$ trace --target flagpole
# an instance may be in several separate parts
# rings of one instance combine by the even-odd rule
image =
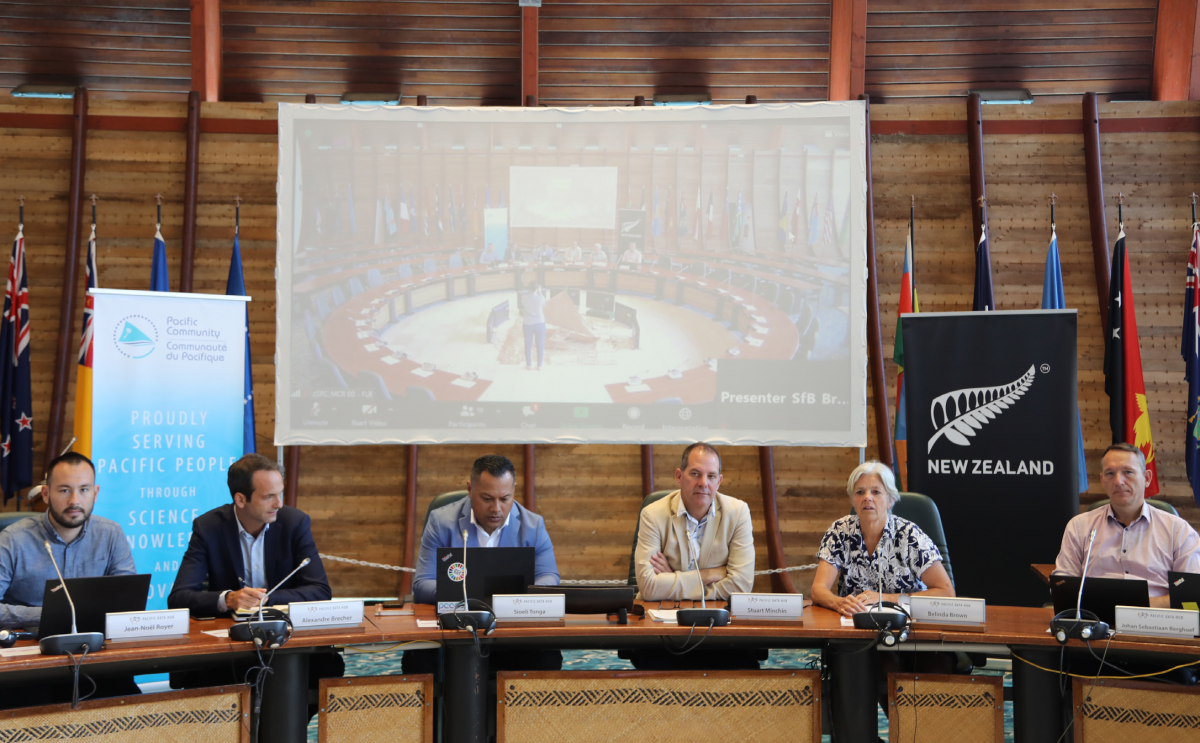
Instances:
[[[915,288],[915,279],[912,278],[915,273],[915,195],[910,195],[910,228],[909,241],[910,263],[910,281]]]
[[[1194,191],[1191,195],[1191,210],[1192,224],[1195,225],[1197,220],[1196,219],[1196,215],[1197,195]]]
[[[239,195],[235,195],[235,236],[240,235],[240,204],[243,202]]]
[[[1056,233],[1055,207],[1057,200],[1056,193],[1052,192],[1049,198],[1050,204],[1050,215],[1052,231],[1052,235]]]
[[[161,230],[161,204],[162,198],[161,194],[156,194],[156,230]]]

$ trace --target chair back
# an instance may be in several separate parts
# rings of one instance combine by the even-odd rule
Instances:
[[[422,529],[422,534],[426,525],[427,525],[430,515],[434,510],[457,502],[468,496],[468,490],[456,490],[442,493],[434,497],[427,509]]]
[[[380,269],[376,268],[371,268],[368,272],[367,276],[368,280],[368,284],[371,288],[375,288],[381,285],[385,282]]]
[[[1177,516],[1179,515],[1176,509],[1168,502],[1156,499],[1147,498],[1146,503],[1158,509]],[[1104,507],[1110,503],[1110,499],[1103,499],[1092,504],[1088,507],[1088,511],[1092,511]]]
[[[639,517],[635,527],[630,559],[627,585],[636,586],[636,573],[634,561],[640,528],[640,512],[648,506],[662,499],[675,490],[658,490],[650,493],[646,495],[639,510]]]
[[[358,375],[359,380],[362,384],[361,386],[365,389],[373,391],[378,390],[385,401],[391,401],[392,397],[382,376],[376,372],[368,370],[361,370]]]
[[[28,511],[16,511],[12,512],[0,512],[0,532],[18,522],[28,518],[33,518],[37,516],[38,512]]]
[[[916,524],[933,542],[941,554],[943,565],[953,584],[953,576],[946,538],[938,508],[932,498],[921,493],[901,493],[901,499],[892,510],[894,514]]]

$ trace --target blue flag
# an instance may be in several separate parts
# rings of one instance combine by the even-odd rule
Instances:
[[[1200,274],[1200,223],[1194,223],[1193,228],[1193,239],[1191,245],[1186,280],[1184,315],[1181,350],[1185,366],[1185,377],[1188,383],[1188,398],[1184,456],[1187,476],[1192,486],[1194,499],[1200,506],[1200,434],[1200,417],[1197,413],[1200,402],[1200,292],[1196,292]]]
[[[155,291],[170,292],[169,286],[167,260],[165,249],[165,242],[161,234],[160,226],[156,226],[152,263],[150,290]]]
[[[256,431],[253,398],[253,386],[248,315],[248,305],[245,309],[246,315],[244,389],[244,413],[243,440],[244,454],[256,453]],[[236,231],[226,290],[226,295],[246,296],[238,236]]]
[[[992,274],[986,227],[985,225],[981,230],[981,234],[976,251],[975,278],[972,311],[994,311],[996,308],[993,287]]]
[[[1064,288],[1057,241],[1056,233],[1053,229],[1046,260],[1042,298],[1041,309],[1066,309]],[[1088,488],[1088,476],[1082,430],[1077,410],[1077,428],[1078,432],[1077,453],[1078,487],[1080,492],[1086,492]]]
[[[33,483],[33,448],[29,311],[23,230],[23,224],[18,230],[13,249],[4,300],[3,327],[0,331],[0,347],[4,356],[0,368],[0,486],[3,490],[5,502]]]

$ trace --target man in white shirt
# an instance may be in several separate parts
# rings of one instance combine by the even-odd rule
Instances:
[[[640,266],[643,261],[643,256],[642,251],[638,250],[637,243],[629,243],[629,246],[622,255],[621,259],[621,263],[633,266]]]

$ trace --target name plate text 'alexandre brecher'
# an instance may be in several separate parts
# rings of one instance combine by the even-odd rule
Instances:
[[[338,600],[290,603],[288,612],[294,629],[305,629],[317,627],[346,626],[358,625],[363,621],[364,611],[364,601],[359,600]]]

